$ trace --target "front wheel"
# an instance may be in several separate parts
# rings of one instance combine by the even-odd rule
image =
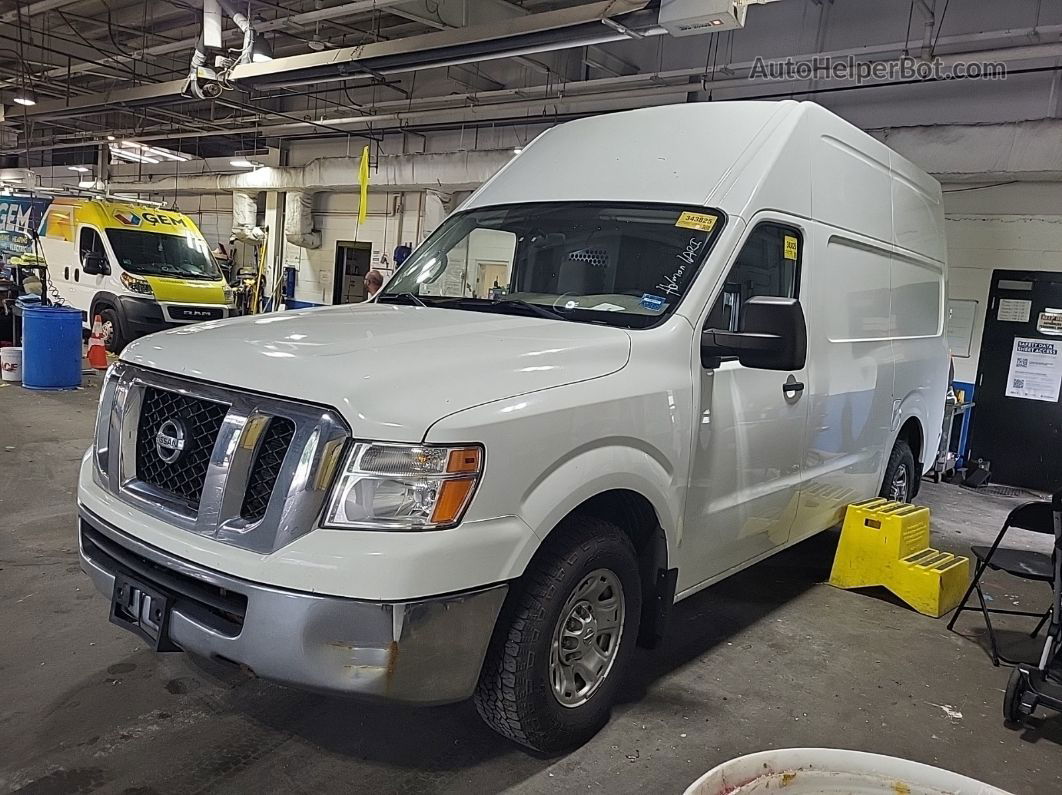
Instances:
[[[559,752],[585,743],[605,724],[636,642],[641,609],[641,586],[636,554],[628,537],[613,524],[591,517],[576,517],[560,525],[507,600],[494,635],[474,697],[478,712],[491,728],[514,741],[541,752]]]
[[[103,341],[107,351],[116,354],[121,353],[127,342],[122,333],[119,319],[116,311],[112,308],[106,307],[99,312],[101,320]]]
[[[898,439],[894,445],[888,463],[880,492],[880,497],[903,503],[909,502],[917,493],[920,477],[916,467],[914,457],[908,442],[903,439]]]
[[[1024,688],[1024,678],[1018,668],[1013,668],[1011,673],[1005,693],[1003,704],[1003,715],[1006,722],[1013,725],[1020,725],[1023,721],[1024,715],[1021,709],[1021,704]]]

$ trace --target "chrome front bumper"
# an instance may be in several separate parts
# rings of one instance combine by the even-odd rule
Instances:
[[[260,677],[301,687],[391,701],[425,704],[459,701],[471,696],[508,586],[504,584],[474,591],[409,602],[371,602],[279,589],[228,576],[181,559],[136,540],[82,508],[79,520],[79,549],[81,566],[103,595],[111,598],[116,571],[121,570],[174,596],[168,628],[169,639],[186,652],[245,665]]]

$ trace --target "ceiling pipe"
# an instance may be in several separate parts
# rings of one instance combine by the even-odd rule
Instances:
[[[568,8],[525,15],[490,23],[450,29],[394,40],[280,58],[266,64],[245,64],[233,69],[233,82],[257,88],[344,80],[357,73],[382,75],[569,48],[626,39],[626,35],[606,27],[602,22],[607,18],[621,19],[629,30],[656,28],[656,11],[645,11],[650,0],[605,0]]]

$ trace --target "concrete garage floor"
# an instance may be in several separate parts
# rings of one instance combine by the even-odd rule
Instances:
[[[0,790],[30,792],[358,791],[363,792],[679,792],[713,764],[753,751],[790,746],[833,746],[897,755],[959,771],[1017,793],[1062,792],[1062,720],[1054,716],[1020,733],[1003,727],[1000,706],[1008,671],[989,664],[977,615],[967,614],[960,623],[967,640],[883,597],[835,590],[824,584],[837,533],[825,534],[681,603],[664,649],[640,653],[628,695],[600,736],[570,755],[545,760],[528,754],[483,728],[470,704],[422,710],[371,706],[289,690],[178,654],[159,656],[106,620],[107,604],[78,569],[74,528],[74,482],[77,462],[90,438],[97,391],[34,395],[14,386],[0,388],[0,774]],[[920,498],[933,508],[936,544],[955,551],[995,533],[1011,501],[927,483]],[[1046,603],[1045,587],[996,579],[989,589],[997,605]]]

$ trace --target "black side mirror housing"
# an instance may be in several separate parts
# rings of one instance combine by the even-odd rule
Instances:
[[[109,264],[105,256],[98,253],[90,252],[82,254],[82,269],[85,274],[92,275],[108,275],[110,272]]]
[[[801,305],[797,299],[765,296],[758,296],[745,301],[741,308],[741,329],[737,332],[715,329],[705,329],[702,333],[702,364],[707,368],[717,367],[722,357],[736,356],[742,365],[750,368],[789,371],[802,369],[806,363],[807,345],[806,324]]]

